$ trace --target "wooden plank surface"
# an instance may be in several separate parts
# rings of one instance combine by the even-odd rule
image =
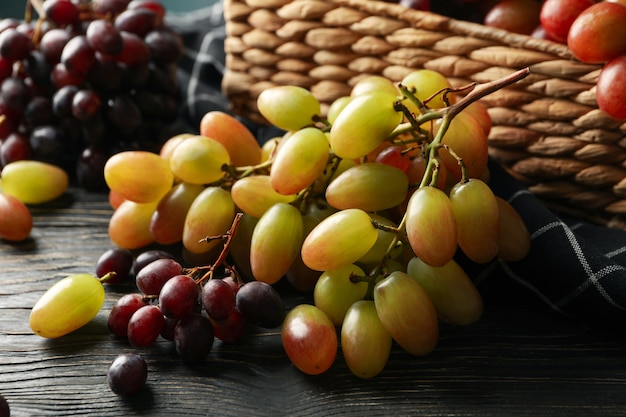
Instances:
[[[478,323],[464,328],[442,327],[440,343],[430,356],[415,359],[394,346],[390,361],[383,373],[371,380],[360,380],[350,374],[340,354],[331,370],[318,377],[305,376],[292,366],[283,351],[278,330],[247,329],[244,340],[232,346],[216,341],[207,361],[200,366],[186,367],[173,352],[171,342],[161,340],[150,349],[138,350],[107,333],[106,319],[113,304],[123,293],[134,290],[130,285],[108,289],[104,307],[94,321],[75,333],[56,340],[46,340],[32,334],[28,326],[29,309],[47,288],[64,276],[80,272],[93,272],[96,260],[111,245],[107,233],[108,218],[112,213],[104,196],[73,189],[57,202],[33,209],[35,227],[30,240],[16,244],[0,242],[0,392],[9,402],[13,416],[322,416],[342,415],[355,416],[615,416],[626,415],[626,338],[617,332],[603,331],[536,312],[490,306]],[[106,383],[106,371],[116,355],[126,351],[137,351],[143,355],[149,366],[148,382],[141,394],[131,399],[122,399],[111,392]],[[281,290],[288,308],[300,302],[310,302],[309,296],[296,293],[282,285]]]

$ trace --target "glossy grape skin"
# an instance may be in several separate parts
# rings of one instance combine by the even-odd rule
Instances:
[[[186,363],[197,363],[204,360],[211,350],[215,338],[212,324],[208,318],[197,313],[193,313],[179,321],[175,328],[174,339],[176,351],[181,359]]]
[[[31,212],[25,204],[15,197],[6,194],[0,193],[0,238],[10,241],[22,241],[29,237],[33,227],[33,221]]]
[[[276,203],[264,213],[256,225],[251,239],[250,254],[251,269],[255,279],[270,284],[278,282],[287,272],[299,254],[302,246],[303,237],[303,222],[301,213],[295,206],[285,203]]]
[[[213,325],[214,333],[215,337],[225,343],[234,343],[240,340],[243,335],[245,324],[245,320],[238,310],[234,309],[230,315],[225,320],[217,321],[210,318]]]
[[[204,253],[208,252],[222,242],[219,239],[208,242],[199,241],[207,237],[221,235],[228,231],[232,223],[235,216],[235,205],[229,192],[219,187],[208,187],[199,194],[189,208],[184,224],[182,241],[185,248],[193,253]],[[209,216],[205,215],[208,213],[212,214]]]
[[[187,138],[175,147],[169,159],[170,168],[176,177],[183,181],[195,184],[208,184],[217,181],[223,177],[225,173],[221,167],[230,163],[230,157],[226,148],[220,142],[200,135]]]
[[[151,262],[136,272],[136,284],[138,288],[143,294],[150,295],[156,295],[158,296],[164,284],[171,278],[183,273],[183,269],[180,263],[174,259],[166,258],[160,258]]]
[[[370,300],[358,300],[347,311],[341,327],[341,347],[343,356],[350,371],[359,378],[371,378],[379,374],[384,368],[391,352],[392,338],[380,321],[374,302]]]
[[[236,166],[244,166],[260,164],[262,155],[261,147],[252,132],[239,120],[227,113],[219,111],[210,111],[203,116],[200,122],[200,135],[211,138],[221,143],[227,150],[230,156],[232,164]]]
[[[136,276],[144,267],[156,260],[161,259],[169,259],[176,260],[175,255],[168,251],[161,249],[148,249],[137,254],[133,266],[133,272]]]
[[[326,189],[325,196],[327,201],[331,206],[340,210],[351,208],[357,208],[367,212],[372,212],[385,210],[398,205],[405,200],[408,189],[408,178],[405,173],[396,167],[376,162],[357,165],[344,171],[333,180]]]
[[[133,314],[140,308],[148,304],[147,303],[143,295],[138,293],[128,293],[119,298],[116,303],[112,307],[107,320],[107,327],[112,334],[119,337],[127,337],[128,323]]]
[[[451,87],[450,83],[444,75],[436,71],[427,69],[419,69],[409,73],[399,82],[404,86],[410,89],[414,89],[414,95],[429,108],[442,108],[448,106],[443,98],[442,94],[435,95],[443,90]],[[420,110],[415,104],[409,100],[404,100],[403,103],[411,111],[418,116]],[[455,96],[448,93],[447,98],[450,103],[455,103]],[[428,102],[425,101],[432,97]]]
[[[191,205],[200,193],[204,190],[204,186],[197,184],[191,184],[182,182],[177,184],[161,198],[150,220],[149,230],[155,241],[160,244],[167,245],[176,243],[182,240],[186,215]]]
[[[222,279],[211,279],[203,285],[201,293],[202,306],[210,318],[217,321],[227,320],[235,310],[236,300],[236,294],[232,287]]]
[[[124,397],[129,397],[135,395],[143,389],[147,380],[148,372],[147,364],[141,356],[135,353],[125,353],[117,356],[110,366],[107,373],[107,382],[110,389],[115,393]]]
[[[372,75],[362,78],[354,84],[349,95],[352,97],[372,92],[387,92],[391,94],[399,96],[400,92],[396,85],[389,79],[383,76]]]
[[[484,25],[503,29],[515,33],[530,35],[540,23],[539,14],[540,16],[541,3],[535,0],[502,0],[491,7],[484,18]]]
[[[297,368],[306,374],[317,375],[325,372],[331,367],[335,360],[338,349],[338,339],[335,327],[325,314],[315,306],[308,304],[300,304],[288,312],[281,329],[281,340],[288,357]]]
[[[294,131],[313,124],[315,118],[321,114],[320,104],[310,91],[304,88],[296,86],[278,86],[263,90],[257,99],[257,106],[261,115],[267,119],[270,123],[284,130],[290,131]]]
[[[598,78],[596,85],[596,97],[599,108],[616,120],[626,120],[626,106],[624,106],[624,102],[626,95],[626,80],[624,75],[626,72],[626,56],[622,55],[608,61],[602,69]]]
[[[118,246],[124,248],[131,250],[142,248],[154,242],[154,239],[150,231],[150,221],[157,205],[156,201],[145,203],[139,203],[125,199],[114,212],[109,220],[108,234],[112,242]]]
[[[418,258],[413,258],[409,261],[406,273],[416,280],[427,293],[435,308],[440,319],[445,322],[456,325],[469,325],[479,320],[483,312],[483,298],[465,271],[453,260],[441,267],[434,267],[427,264]]]
[[[305,239],[302,246],[301,254],[303,262],[311,269],[322,271],[336,269],[353,263],[370,250],[376,241],[378,234],[372,223],[368,214],[360,209],[347,209],[331,215],[318,224]]]
[[[487,263],[497,255],[499,246],[499,208],[495,196],[487,184],[477,179],[471,179],[466,182],[461,182],[454,186],[450,192],[449,198],[454,211],[457,227],[457,239],[459,247],[473,261],[479,263]]]
[[[90,274],[75,274],[66,277],[57,282],[47,290],[35,304],[30,313],[29,324],[32,330],[41,337],[50,338],[58,338],[74,331],[91,321],[99,312],[104,302],[105,294],[104,288],[98,278]]]
[[[127,337],[132,346],[139,348],[146,348],[153,344],[160,335],[164,324],[164,316],[159,307],[155,305],[149,304],[138,309],[130,318],[128,325]]]
[[[97,19],[90,22],[89,23],[86,30],[86,39],[88,44],[96,51],[106,55],[116,55],[122,52],[124,45],[122,36],[112,22],[102,19]]]
[[[356,265],[353,264],[340,268],[323,272],[319,278],[314,288],[313,297],[315,306],[325,313],[334,325],[341,326],[347,311],[354,302],[364,299],[369,285],[365,282],[353,282],[350,276],[362,277],[366,276],[365,272]]]
[[[530,251],[531,247],[531,236],[525,223],[520,215],[510,203],[498,196],[495,197],[499,208],[499,220],[500,225],[499,230],[499,242],[498,257],[503,260],[509,262],[515,262],[524,259]]]
[[[374,300],[377,313],[383,325],[395,341],[405,350],[414,356],[422,356],[431,352],[435,347],[438,341],[439,329],[437,313],[429,297],[420,284],[404,272],[396,271],[377,283],[374,290]]]
[[[45,17],[59,26],[65,26],[76,22],[79,17],[79,9],[76,4],[69,0],[47,0],[43,5],[43,10]]]
[[[0,185],[4,194],[11,195],[26,204],[41,204],[55,199],[59,197],[67,190],[69,183],[69,178],[65,171],[57,166],[43,162],[32,160],[20,160],[8,164],[2,170],[0,181]]]
[[[115,284],[125,281],[129,276],[132,270],[134,259],[132,252],[129,249],[115,247],[109,249],[102,254],[101,255],[96,262],[95,273],[97,277],[101,277],[113,271],[115,275],[107,279],[104,283],[109,284]]]
[[[326,166],[330,152],[328,141],[326,134],[317,128],[307,127],[295,132],[279,146],[271,168],[270,175],[272,188],[281,195],[288,195],[298,193],[312,184],[323,172]]]
[[[383,92],[373,92],[359,95],[353,98],[340,112],[331,128],[329,139],[332,150],[339,157],[349,159],[356,159],[365,156],[383,142],[402,120],[402,113],[394,110],[395,95]]]
[[[447,195],[438,188],[427,186],[416,190],[410,198],[406,211],[406,230],[408,239],[413,252],[425,262],[434,266],[441,266],[447,263],[454,255],[457,249],[457,226],[452,205]]]
[[[181,319],[192,313],[196,308],[198,304],[200,291],[197,283],[189,275],[177,275],[166,281],[159,293],[159,306],[161,310],[166,317],[177,319]]]
[[[545,0],[542,6],[540,14],[540,20],[541,24],[549,38],[566,45],[569,31],[574,21],[582,11],[594,4],[595,0]]]
[[[250,281],[241,286],[236,294],[236,308],[242,315],[246,321],[257,326],[265,328],[275,328],[281,325],[285,317],[285,308],[281,297],[274,287],[266,283],[259,281]]]
[[[590,63],[603,63],[626,53],[626,7],[620,4],[608,2],[599,2],[583,10],[576,18],[572,24],[568,33],[567,44],[576,58],[583,62]]]
[[[156,202],[168,192],[173,184],[174,177],[166,162],[159,155],[145,151],[124,151],[111,156],[106,163],[104,169],[105,180],[110,189],[116,192],[128,200],[140,203]]]
[[[237,207],[245,213],[253,217],[259,218],[271,207],[275,204],[280,202],[285,203],[290,203],[296,199],[297,195],[284,195],[275,191],[271,184],[271,179],[269,175],[258,174],[242,178],[236,181],[231,188],[231,195]]]

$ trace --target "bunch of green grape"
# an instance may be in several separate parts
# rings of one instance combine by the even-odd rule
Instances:
[[[530,235],[518,213],[505,201],[494,195],[489,185],[487,133],[492,126],[486,109],[478,99],[516,79],[458,93],[440,73],[417,69],[397,84],[378,76],[365,77],[354,86],[350,96],[338,99],[325,110],[309,90],[294,86],[271,87],[260,94],[257,103],[260,114],[285,133],[260,145],[252,133],[236,118],[221,112],[209,112],[202,118],[199,135],[183,134],[168,139],[159,154],[142,151],[119,152],[106,162],[104,173],[114,211],[109,224],[109,237],[119,247],[133,250],[155,243],[165,245],[181,243],[190,262],[225,265],[242,283],[256,281],[272,285],[285,278],[298,290],[313,293],[313,304],[298,305],[285,315],[281,330],[283,347],[293,364],[307,374],[320,374],[331,367],[340,348],[350,370],[359,377],[370,378],[383,371],[394,342],[411,354],[422,356],[432,351],[438,342],[440,321],[461,325],[471,324],[481,317],[484,302],[474,284],[454,258],[459,250],[476,263],[486,263],[498,257],[509,262],[524,258],[530,248]]]

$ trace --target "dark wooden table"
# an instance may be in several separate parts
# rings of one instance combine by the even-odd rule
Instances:
[[[626,328],[612,331],[592,329],[582,324],[537,312],[488,306],[483,318],[474,325],[462,328],[442,327],[440,344],[431,355],[423,358],[410,357],[395,346],[386,369],[373,380],[361,380],[351,375],[340,354],[331,370],[320,376],[307,376],[295,369],[284,354],[278,332],[249,328],[243,341],[234,345],[215,344],[205,364],[193,367],[185,366],[173,352],[171,343],[161,339],[154,347],[140,351],[149,365],[148,383],[140,395],[129,399],[120,398],[110,391],[106,382],[107,368],[118,353],[137,350],[109,334],[106,327],[108,313],[114,302],[132,287],[108,288],[104,308],[93,322],[73,334],[54,340],[43,339],[31,333],[28,323],[29,310],[47,288],[65,275],[81,272],[93,273],[96,260],[111,245],[107,233],[108,219],[112,212],[105,196],[72,189],[60,200],[42,207],[33,208],[35,227],[29,240],[16,244],[0,242],[0,393],[7,398],[14,416],[166,416],[329,415],[502,416],[626,416]],[[286,291],[284,295],[287,307],[308,300],[308,296]]]

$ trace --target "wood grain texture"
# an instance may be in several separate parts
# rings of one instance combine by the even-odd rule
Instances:
[[[76,332],[56,340],[45,340],[33,334],[27,325],[30,308],[46,289],[62,277],[77,272],[93,272],[97,258],[111,246],[107,233],[108,218],[112,214],[105,196],[72,189],[58,202],[33,209],[35,225],[31,239],[17,244],[0,242],[0,392],[9,402],[13,416],[330,416],[615,416],[626,415],[626,338],[618,333],[588,328],[581,324],[536,312],[489,306],[483,318],[476,324],[461,328],[442,326],[440,343],[432,354],[422,358],[411,357],[395,346],[386,369],[372,380],[361,380],[351,375],[340,354],[330,372],[313,377],[302,374],[292,366],[283,351],[278,330],[247,329],[244,341],[227,346],[217,340],[205,364],[192,367],[184,365],[176,355],[170,342],[161,339],[150,349],[138,350],[107,333],[106,320],[113,303],[124,293],[133,290],[132,285],[107,289],[105,305],[95,320]],[[139,351],[148,362],[149,374],[146,388],[135,398],[122,399],[111,392],[106,383],[106,371],[116,355],[126,351]],[[288,308],[311,299],[282,286],[281,290]]]

